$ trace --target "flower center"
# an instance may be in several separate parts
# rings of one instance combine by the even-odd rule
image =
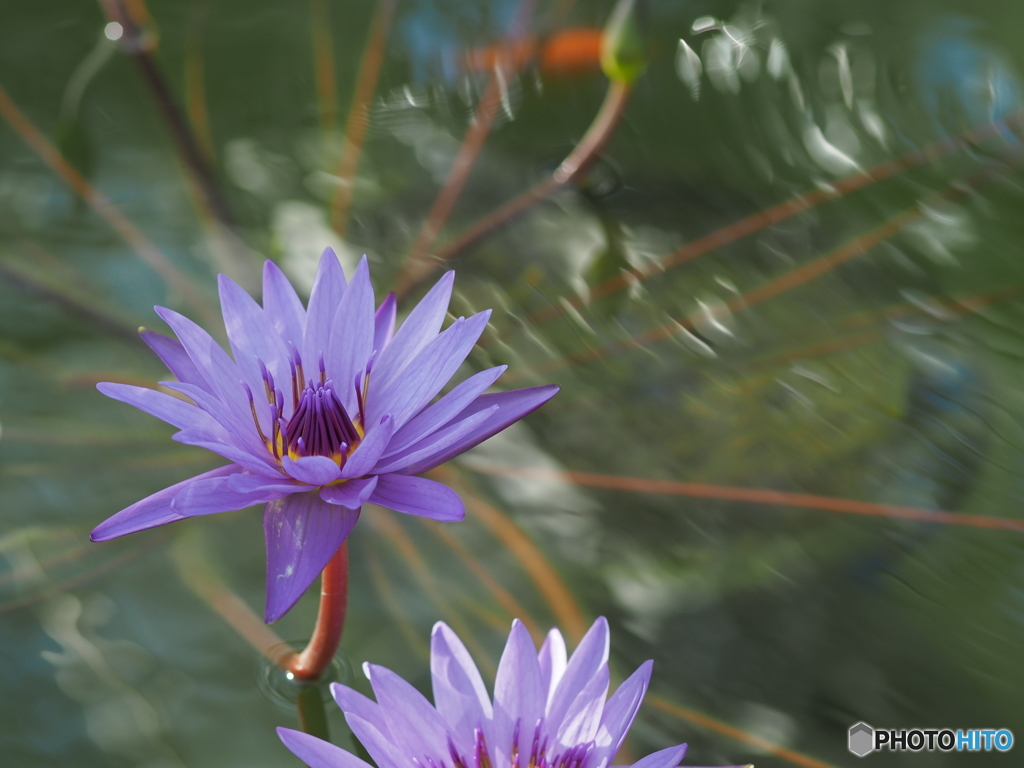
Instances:
[[[289,419],[284,418],[284,394],[275,384],[273,376],[262,361],[258,360],[271,417],[271,433],[269,437],[262,430],[251,388],[244,383],[257,432],[277,461],[287,454],[293,460],[306,456],[325,456],[342,465],[365,434],[365,401],[374,355],[370,359],[365,370],[355,377],[354,387],[358,409],[355,420],[350,417],[338,394],[333,381],[327,378],[322,352],[319,357],[319,380],[305,379],[301,358],[296,348],[289,343],[292,413]]]

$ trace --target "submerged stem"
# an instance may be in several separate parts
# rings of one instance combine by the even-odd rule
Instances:
[[[322,572],[321,581],[321,598],[318,617],[311,640],[303,651],[295,654],[284,660],[283,667],[302,681],[311,681],[317,679],[331,663],[340,642],[344,626],[347,607],[348,577],[348,549],[346,541],[339,548]]]

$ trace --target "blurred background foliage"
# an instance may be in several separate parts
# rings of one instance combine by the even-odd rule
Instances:
[[[0,9],[0,431],[0,749],[8,766],[282,766],[298,764],[274,737],[273,725],[295,726],[295,712],[264,689],[260,649],[308,634],[317,606],[310,594],[269,632],[250,613],[263,602],[264,556],[258,509],[195,520],[96,546],[87,531],[119,508],[215,464],[210,454],[170,442],[170,428],[94,391],[98,380],[157,385],[167,374],[136,336],[138,325],[162,329],[151,305],[171,305],[217,331],[215,273],[225,272],[255,292],[260,260],[273,257],[306,292],[322,248],[332,245],[348,270],[367,252],[379,294],[396,286],[411,303],[446,264],[458,270],[454,314],[494,307],[492,324],[466,368],[509,363],[505,386],[559,381],[564,390],[549,406],[438,472],[467,498],[467,521],[443,527],[369,508],[352,538],[353,583],[345,655],[388,665],[427,690],[429,627],[444,618],[492,675],[510,619],[518,615],[538,637],[555,623],[574,641],[597,614],[612,620],[614,673],[620,680],[646,658],[656,659],[653,690],[627,747],[631,755],[687,740],[687,765],[852,766],[845,730],[860,719],[879,727],[1008,727],[1023,737],[1024,522],[1019,509],[1024,458],[1024,275],[1020,120],[1024,6],[1003,0],[828,3],[715,1],[639,3],[627,29],[602,38],[613,4],[597,0],[380,0],[368,3],[104,0],[100,5],[62,0]],[[879,766],[1006,763],[1011,755],[873,755]],[[349,744],[339,712],[331,713],[335,742]]]

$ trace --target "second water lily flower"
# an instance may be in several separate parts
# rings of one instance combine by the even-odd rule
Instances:
[[[348,283],[336,256],[329,248],[321,259],[307,308],[276,264],[265,262],[262,307],[231,280],[221,274],[218,287],[233,360],[207,332],[174,310],[156,308],[178,340],[145,330],[142,336],[178,380],[161,384],[187,397],[191,403],[151,389],[115,383],[100,383],[100,391],[177,426],[176,441],[212,450],[232,463],[168,487],[110,517],[92,532],[92,541],[102,541],[189,517],[217,513],[263,504],[267,557],[266,621],[275,621],[295,603],[347,538],[366,502],[441,521],[461,520],[465,509],[457,494],[439,482],[416,476],[473,447],[543,404],[559,390],[552,385],[484,395],[505,369],[503,365],[474,374],[432,403],[462,364],[487,325],[490,310],[459,319],[442,331],[455,274],[444,275],[396,329],[396,301],[392,293],[377,307],[365,257]]]
[[[646,693],[653,665],[646,661],[609,696],[609,629],[605,618],[598,618],[569,659],[561,633],[553,628],[538,652],[522,622],[514,622],[497,670],[492,701],[476,666],[459,637],[442,621],[435,625],[431,639],[431,670],[434,704],[394,672],[373,664],[363,665],[377,702],[344,685],[331,684],[332,693],[354,735],[381,768],[608,768],[623,743]],[[372,768],[357,756],[310,735],[290,729],[277,728],[283,743],[310,768]],[[634,764],[632,768],[675,768],[685,754],[685,743],[650,754]]]

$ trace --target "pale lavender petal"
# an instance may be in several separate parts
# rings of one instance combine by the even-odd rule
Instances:
[[[391,736],[382,732],[370,722],[355,714],[346,714],[346,721],[352,732],[367,751],[379,768],[409,768],[415,764],[411,762],[411,757],[404,754],[395,745]]]
[[[494,383],[508,367],[503,365],[477,373],[458,385],[439,400],[422,411],[395,433],[384,455],[389,456],[400,452],[418,442],[446,424],[457,416],[475,399]]]
[[[450,271],[442,276],[405,319],[391,341],[380,353],[379,359],[375,362],[375,371],[378,385],[384,385],[400,374],[419,352],[438,334],[446,314],[451,295],[455,272]]]
[[[346,280],[338,259],[332,248],[327,248],[322,254],[310,296],[306,319],[304,339],[300,349],[306,375],[310,377],[316,369],[320,354],[327,355],[332,322],[346,289]]]
[[[174,497],[170,507],[177,513],[186,517],[198,516],[238,510],[277,499],[295,492],[294,488],[282,489],[273,489],[268,486],[257,487],[245,492],[233,490],[230,485],[230,476],[226,476],[195,481],[184,488]]]
[[[373,423],[385,413],[391,413],[398,429],[404,424],[402,417],[406,420],[415,414],[414,403],[419,402],[425,394],[433,390],[434,385],[456,345],[466,320],[460,317],[448,328],[436,337],[416,357],[405,374],[386,382],[377,376],[367,397],[366,409],[368,422]]]
[[[372,469],[387,446],[393,434],[394,423],[390,415],[386,415],[378,425],[367,433],[356,449],[347,459],[341,471],[341,478],[354,478],[359,477],[367,473]]]
[[[422,760],[424,756],[432,757],[438,765],[450,759],[447,743],[447,731],[445,722],[438,712],[420,692],[397,674],[381,666],[369,664],[365,666],[369,674],[370,682],[384,719],[398,746],[405,745],[407,755]]]
[[[598,765],[611,760],[619,750],[631,726],[646,693],[653,666],[653,661],[646,661],[615,691],[605,704],[598,733],[596,739],[596,746],[599,751],[594,757]]]
[[[569,660],[565,671],[548,708],[548,722],[552,724],[560,723],[564,719],[569,708],[580,693],[608,660],[609,644],[609,632],[607,620],[603,617],[599,617],[588,631]]]
[[[414,363],[417,376],[409,376],[407,382],[413,386],[399,388],[392,396],[398,401],[383,410],[392,413],[396,421],[396,427],[402,426],[420,412],[441,390],[458,370],[486,327],[492,310],[486,310],[472,316],[464,321],[457,322],[448,330],[452,331],[462,323],[453,344],[437,366],[428,358],[421,363],[421,355]]]
[[[511,756],[509,751],[517,721],[522,723],[519,732],[519,755],[529,755],[533,736],[533,725],[543,716],[546,693],[542,688],[542,684],[536,649],[525,626],[516,618],[503,652],[496,675],[494,691],[494,742],[490,747],[501,756],[495,762],[500,765],[511,765]]]
[[[241,393],[240,382],[241,376],[236,365],[227,354],[208,333],[192,321],[176,312],[162,307],[155,307],[155,311],[173,330],[205,381],[209,385],[208,389],[227,405],[237,402]],[[247,401],[244,410],[249,411]]]
[[[186,429],[192,427],[204,429],[211,432],[223,431],[222,427],[208,414],[195,406],[177,398],[155,390],[131,385],[107,382],[97,383],[97,389],[105,395],[133,406],[162,420],[180,429]]]
[[[281,270],[274,262],[267,260],[264,265],[263,278],[263,305],[266,316],[273,325],[282,339],[293,344],[296,349],[301,349],[306,319],[305,309],[290,282]]]
[[[675,768],[683,758],[687,747],[686,743],[676,746],[661,750],[645,757],[633,764],[632,768]]]
[[[211,414],[238,435],[244,434],[241,427],[248,422],[250,437],[255,440],[256,432],[252,419],[251,410],[241,383],[245,375],[210,335],[192,321],[177,313],[161,307],[155,307],[157,313],[174,331],[209,386],[205,388],[222,404],[224,410],[232,414],[235,426],[230,426],[215,414]],[[257,397],[255,405],[263,423],[268,424],[269,413],[265,399]],[[201,407],[210,412],[197,398],[189,395]]]
[[[378,479],[375,475],[368,478],[347,480],[343,482],[324,486],[320,489],[320,497],[327,503],[339,505],[352,509],[358,510],[361,505],[371,499],[373,493],[378,483]]]
[[[112,516],[96,527],[90,534],[90,539],[95,542],[105,541],[125,535],[183,519],[183,515],[172,510],[171,503],[177,494],[191,483],[224,476],[238,472],[240,468],[235,465],[228,465],[201,474],[185,480],[157,492],[133,504]]]
[[[380,461],[372,470],[376,473],[396,472],[445,450],[450,446],[462,441],[466,436],[474,432],[498,410],[496,405],[489,410],[478,413],[435,432],[407,449]]]
[[[468,755],[473,747],[472,735],[475,729],[493,718],[493,709],[479,671],[462,642],[444,622],[436,622],[431,635],[431,668],[433,696],[437,710],[446,721],[461,753]]]
[[[357,374],[364,371],[373,349],[374,329],[374,297],[367,260],[364,255],[331,320],[328,344],[324,350],[328,378],[334,379],[337,393],[349,414],[357,412],[356,396],[353,383]]]
[[[347,686],[337,683],[330,684],[330,690],[335,701],[339,707],[346,715],[353,714],[364,719],[383,734],[390,735],[378,704],[362,694]]]
[[[261,458],[253,456],[250,452],[225,442],[219,438],[218,434],[199,429],[186,429],[172,435],[172,439],[180,443],[200,447],[213,452],[236,463],[242,468],[260,474],[268,474],[274,472],[274,466]]]
[[[141,329],[140,336],[157,355],[179,381],[197,385],[205,388],[209,386],[200,372],[184,348],[180,341],[148,329]]]
[[[541,672],[543,690],[547,691],[546,704],[549,704],[565,670],[567,659],[566,646],[561,632],[556,628],[552,628],[546,637],[538,655],[538,660]]]
[[[606,662],[590,680],[567,710],[566,716],[558,723],[555,741],[564,747],[568,747],[593,741],[598,733],[609,685],[609,670]]]
[[[294,494],[268,503],[264,512],[264,528],[267,551],[267,595],[265,619],[270,624],[292,607],[327,564],[348,536],[358,519],[359,511],[323,502],[316,492]]]
[[[379,475],[375,491],[368,501],[397,511],[445,522],[462,520],[465,515],[465,507],[457,493],[444,484],[424,478],[393,474]]]
[[[218,278],[218,287],[225,327],[236,363],[245,372],[247,381],[255,394],[262,391],[263,380],[256,358],[264,363],[275,378],[275,383],[283,385],[290,377],[289,353],[280,334],[254,299],[226,275],[220,274]]]
[[[557,385],[542,386],[499,393],[482,395],[470,404],[453,422],[469,417],[495,405],[500,406],[476,431],[455,444],[403,470],[407,474],[419,474],[425,472],[466,451],[520,419],[552,398],[560,390]]]
[[[304,483],[314,486],[321,486],[332,482],[341,476],[341,471],[338,464],[330,458],[323,456],[305,456],[295,460],[285,455],[282,459],[282,466],[290,476]]]
[[[196,385],[177,382],[161,381],[160,385],[185,395],[194,401],[198,407],[212,416],[230,435],[230,442],[259,458],[269,457],[269,452],[264,443],[260,440],[250,412],[241,415],[234,409],[230,408],[217,396]]]
[[[376,312],[374,322],[374,330],[373,349],[379,353],[390,343],[394,335],[397,306],[396,294],[390,291]]]
[[[372,768],[366,762],[339,747],[305,733],[287,728],[279,727],[275,730],[286,747],[310,768]]]
[[[248,471],[229,476],[229,488],[241,493],[250,493],[259,488],[263,488],[274,491],[281,491],[285,493],[304,492],[310,490],[306,484],[290,479],[280,473],[276,473],[271,477],[258,473],[252,473]]]

